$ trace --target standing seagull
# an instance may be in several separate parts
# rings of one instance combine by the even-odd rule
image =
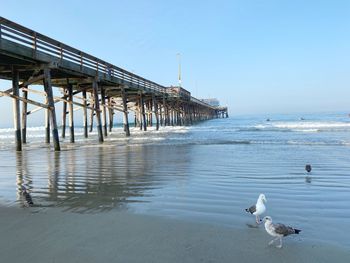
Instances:
[[[265,204],[267,202],[266,198],[264,194],[260,194],[256,204],[246,209],[245,208],[246,212],[250,213],[256,216],[256,223],[259,224],[260,224],[260,220],[259,216],[265,212],[266,208],[264,202]]]
[[[282,248],[282,237],[287,236],[291,234],[299,234],[300,230],[279,223],[275,224],[272,223],[272,218],[269,216],[265,216],[267,217],[264,217],[265,224],[265,228],[268,234],[275,237],[275,239],[271,240],[268,245],[272,245],[278,238],[280,240],[280,244],[276,246],[279,248]]]

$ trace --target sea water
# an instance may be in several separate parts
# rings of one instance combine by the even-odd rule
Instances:
[[[116,210],[126,210],[134,213],[149,214],[244,229],[255,224],[255,217],[246,213],[244,209],[255,203],[260,193],[264,193],[267,199],[265,215],[271,216],[275,222],[281,222],[303,230],[297,238],[303,242],[326,242],[346,247],[350,247],[350,240],[347,233],[350,228],[350,119],[346,113],[255,116],[236,116],[229,118],[209,120],[192,126],[172,127],[162,127],[157,132],[153,126],[145,132],[135,128],[131,128],[131,137],[126,138],[121,127],[115,127],[102,145],[97,142],[96,128],[85,140],[81,126],[76,129],[76,144],[69,143],[69,131],[66,139],[61,139],[62,152],[54,152],[44,141],[44,127],[33,127],[28,129],[27,143],[20,154],[14,150],[14,132],[12,128],[0,128],[0,203],[7,206],[23,206],[20,190],[24,185],[32,197],[36,208],[58,207],[66,211],[81,213],[106,213]],[[311,164],[313,170],[309,173],[305,172],[305,164]]]

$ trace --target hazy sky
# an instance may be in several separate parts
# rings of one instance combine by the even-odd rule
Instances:
[[[231,114],[305,112],[349,110],[350,92],[350,1],[295,0],[257,1],[244,0],[212,1],[154,1],[150,0],[138,1],[17,1],[0,0],[0,15],[128,70],[166,86],[177,84],[177,53],[181,53],[183,86],[197,98],[217,97],[223,105],[228,105]],[[0,98],[2,106],[11,101],[7,98]]]

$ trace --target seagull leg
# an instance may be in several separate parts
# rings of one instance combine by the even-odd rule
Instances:
[[[278,248],[282,248],[282,237],[279,237],[280,240],[280,244],[276,246]]]
[[[277,237],[275,238],[268,243],[270,245],[271,245],[280,237]]]
[[[260,224],[261,221],[260,220],[259,216],[257,214],[256,216],[256,223],[259,224]]]

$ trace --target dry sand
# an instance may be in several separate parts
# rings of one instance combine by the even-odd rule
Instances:
[[[267,245],[270,238],[262,228],[253,228],[241,229],[227,228],[205,224],[190,223],[182,221],[122,212],[111,212],[95,214],[81,214],[65,212],[55,209],[16,208],[0,207],[0,262],[24,262],[28,263],[53,262],[151,262],[182,262],[280,262],[350,262],[350,251],[341,248],[317,244],[310,244],[294,239],[287,241],[281,250]]]

